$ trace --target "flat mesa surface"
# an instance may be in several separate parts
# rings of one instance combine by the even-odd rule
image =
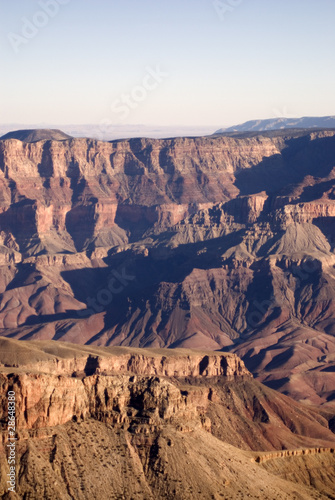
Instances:
[[[167,357],[173,358],[199,357],[203,356],[216,355],[225,358],[233,356],[223,352],[179,348],[173,349],[161,348],[163,349],[149,348],[120,347],[118,346],[107,347],[87,346],[55,341],[18,341],[14,339],[0,338],[0,371],[2,366],[18,366],[30,365],[36,362],[54,360],[55,358],[64,359],[69,359],[92,356],[111,357],[129,355],[136,355],[144,357],[157,358]]]

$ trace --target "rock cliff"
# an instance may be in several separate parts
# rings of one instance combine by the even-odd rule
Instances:
[[[53,342],[2,340],[0,383],[1,434],[0,455],[0,495],[4,498],[90,498],[94,492],[104,499],[120,496],[140,499],[199,498],[209,499],[216,495],[240,498],[249,490],[255,499],[260,485],[254,486],[256,477],[262,483],[263,497],[269,499],[289,498],[298,491],[301,498],[325,498],[322,491],[333,492],[332,484],[314,485],[313,481],[321,477],[314,464],[305,463],[305,470],[310,472],[312,480],[283,481],[279,476],[286,472],[284,463],[275,473],[263,469],[269,462],[279,458],[318,457],[330,479],[334,477],[332,463],[335,440],[325,416],[255,382],[236,355],[182,350],[143,350],[127,348],[100,348]],[[15,495],[6,493],[7,456],[6,447],[8,435],[6,426],[7,392],[15,391],[16,413],[16,443],[17,487]],[[78,370],[73,373],[66,372],[73,368]]]

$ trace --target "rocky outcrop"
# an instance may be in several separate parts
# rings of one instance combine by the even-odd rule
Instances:
[[[90,416],[113,424],[132,425],[134,414],[129,408],[141,408],[141,414],[147,412],[151,415],[149,421],[158,425],[160,419],[178,418],[181,423],[190,420],[199,420],[193,398],[188,398],[167,379],[178,379],[240,381],[251,379],[251,375],[237,356],[230,354],[201,354],[197,352],[185,352],[181,350],[170,352],[151,352],[136,353],[119,347],[112,354],[102,348],[100,354],[85,354],[85,350],[75,353],[69,345],[63,344],[61,350],[52,345],[38,344],[30,351],[30,346],[3,339],[1,343],[2,351],[0,369],[5,370],[0,376],[2,400],[1,409],[6,413],[6,394],[13,389],[16,395],[17,424],[20,429],[40,428],[64,424],[73,418],[86,418]],[[202,397],[208,405],[208,389],[205,389]],[[5,375],[11,369],[17,372],[17,366],[21,367],[16,374]],[[57,355],[50,353],[54,350]]]
[[[98,373],[104,372],[106,373],[110,372],[121,373],[125,371],[140,375],[155,376],[178,377],[247,377],[251,376],[244,366],[243,362],[234,355],[226,355],[210,354],[202,356],[194,354],[190,356],[167,356],[149,358],[148,355],[132,354],[131,355],[108,358],[92,357],[88,359],[86,363],[96,363],[96,369]]]
[[[0,367],[24,367],[28,371],[37,369],[41,372],[58,376],[65,375],[70,377],[73,373],[85,375],[97,375],[101,374],[108,375],[134,374],[144,376],[155,376],[184,378],[191,377],[196,379],[200,378],[223,377],[228,380],[238,377],[247,378],[252,377],[242,361],[235,354],[194,351],[180,349],[172,350],[130,350],[126,348],[82,348],[75,346],[71,350],[71,344],[65,344],[55,345],[51,343],[53,347],[50,351],[45,349],[43,343],[33,344],[32,357],[29,353],[31,345],[0,337],[0,345],[2,352],[0,359]]]
[[[99,498],[106,499],[117,496],[144,499],[194,498],[198,496],[209,500],[215,495],[239,498],[241,491],[252,491],[255,478],[260,480],[265,498],[282,498],[283,490],[289,497],[298,493],[302,499],[320,498],[320,488],[304,479],[290,483],[265,470],[273,457],[303,458],[318,457],[322,464],[333,448],[335,440],[326,420],[321,414],[269,389],[254,381],[237,357],[232,355],[176,350],[165,351],[79,346],[56,342],[26,342],[3,339],[1,343],[0,392],[0,495],[4,498],[78,498],[85,500],[99,493]],[[15,393],[15,436],[16,492],[9,494],[6,479],[9,472],[6,447],[8,443],[7,414],[8,409],[7,392]],[[332,482],[333,474],[332,463],[326,463],[322,470]],[[316,474],[314,464],[306,463],[303,470]],[[73,367],[85,369],[71,374],[65,372]],[[259,491],[259,484],[253,493],[255,499]],[[286,449],[303,448],[292,453]]]
[[[116,356],[90,355],[87,357],[82,356],[75,359],[70,359],[55,357],[51,360],[30,364],[29,362],[24,365],[28,370],[34,366],[44,373],[53,374],[59,376],[63,374],[68,376],[73,373],[100,374],[119,374],[134,373],[145,376],[182,377],[224,377],[228,379],[236,377],[251,377],[250,373],[245,367],[243,362],[236,355],[230,354],[213,354],[203,355],[194,353],[188,356],[182,354],[171,356],[169,354],[160,356],[151,356],[148,352],[144,355],[138,354],[122,354],[122,348],[120,354]],[[10,362],[0,363],[0,366],[10,366]]]
[[[1,412],[5,416],[7,409],[7,392],[15,392],[16,422],[19,435],[23,438],[28,430],[35,430],[62,425],[73,420],[78,421],[92,418],[120,429],[132,429],[132,433],[153,432],[170,422],[184,430],[202,428],[232,442],[238,429],[241,447],[269,446],[271,450],[278,443],[298,443],[303,435],[307,445],[318,437],[320,445],[332,437],[325,418],[304,408],[269,390],[264,393],[264,389],[255,383],[241,360],[234,355],[197,353],[179,350],[170,352],[145,350],[139,354],[129,349],[117,348],[108,355],[108,349],[96,348],[91,353],[89,348],[77,349],[69,344],[45,343],[29,343],[4,340],[2,344],[2,367],[0,371],[1,394],[0,399]],[[271,436],[272,428],[276,426],[279,417],[286,431]],[[226,419],[227,406],[232,413],[232,419],[224,429],[220,423]],[[243,419],[248,421],[253,430],[243,426]],[[290,434],[295,427],[296,438]],[[77,371],[69,373],[75,367]]]
[[[61,425],[72,420],[93,418],[106,423],[111,423],[115,426],[129,428],[136,423],[146,423],[153,428],[161,425],[161,421],[177,420],[180,424],[201,425],[201,421],[195,407],[187,401],[180,390],[166,380],[155,377],[128,376],[124,375],[106,376],[92,376],[82,379],[70,377],[28,373],[7,378],[1,375],[1,389],[5,395],[10,390],[14,390],[16,395],[17,426],[21,433],[28,429],[37,429]],[[5,402],[1,408],[5,414]]]
[[[300,456],[311,455],[315,455],[323,453],[328,453],[335,454],[335,448],[318,448],[312,448],[293,450],[286,450],[270,453],[264,453],[256,457],[255,461],[259,463],[266,462],[270,460],[275,460],[279,458],[295,457]]]

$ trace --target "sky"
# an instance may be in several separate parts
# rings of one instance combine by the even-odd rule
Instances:
[[[263,118],[335,115],[335,69],[334,58],[335,36],[335,0],[30,0],[0,0],[0,47],[1,65],[0,88],[0,123],[97,124],[121,125],[134,124],[169,126],[191,125],[220,127],[229,126],[249,120]]]

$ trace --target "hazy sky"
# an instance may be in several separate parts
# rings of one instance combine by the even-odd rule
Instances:
[[[251,119],[280,116],[335,115],[335,69],[334,58],[335,36],[335,0],[0,0],[0,44],[1,66],[0,88],[1,94],[0,123],[106,123],[121,124],[227,126]]]

